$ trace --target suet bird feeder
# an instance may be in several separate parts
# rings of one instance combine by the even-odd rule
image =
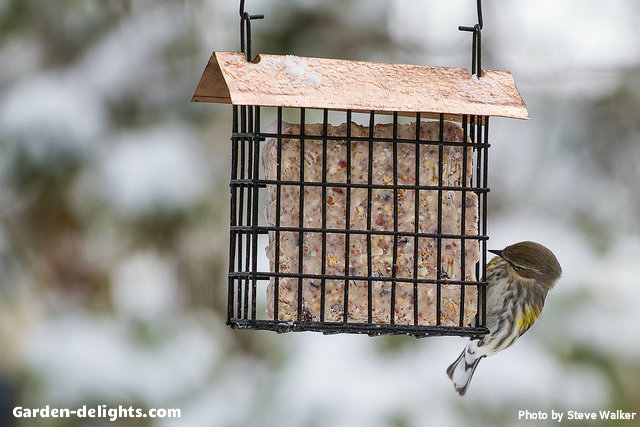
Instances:
[[[233,106],[230,200],[230,228],[227,324],[237,329],[339,333],[481,336],[487,332],[484,315],[487,226],[487,164],[489,116],[529,119],[527,109],[509,72],[482,70],[480,48],[482,23],[481,6],[478,0],[478,25],[459,28],[473,33],[472,69],[432,67],[287,56],[251,55],[251,21],[263,16],[247,14],[241,1],[241,53],[213,52],[193,97],[194,102],[228,103]]]

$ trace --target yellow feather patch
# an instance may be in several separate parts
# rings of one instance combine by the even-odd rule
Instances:
[[[488,264],[487,265],[487,271],[488,271],[492,268],[493,268],[495,263],[501,258],[497,256],[493,258],[492,258]]]
[[[522,315],[518,320],[518,328],[522,334],[523,333],[530,328],[539,316],[541,312],[541,310],[535,307],[526,307]]]

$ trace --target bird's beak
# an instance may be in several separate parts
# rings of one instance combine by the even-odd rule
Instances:
[[[499,257],[503,257],[502,256],[503,251],[501,250],[488,250],[488,252],[490,252],[499,256]]]

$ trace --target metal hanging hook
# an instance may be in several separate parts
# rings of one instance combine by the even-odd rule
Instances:
[[[460,26],[457,28],[461,31],[473,32],[472,53],[472,69],[471,74],[481,77],[482,73],[481,58],[481,31],[483,27],[482,5],[481,0],[477,0],[477,11],[478,23],[472,27],[464,26]]]
[[[240,4],[239,13],[241,19],[240,24],[240,38],[241,52],[245,54],[247,61],[251,61],[251,20],[264,18],[264,14],[258,14],[252,15],[245,11],[245,0],[240,0]]]
[[[483,24],[482,7],[481,0],[477,0],[477,7],[478,25],[481,30],[483,28]]]

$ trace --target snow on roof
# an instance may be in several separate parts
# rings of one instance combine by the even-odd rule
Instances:
[[[466,69],[366,62],[292,56],[260,55],[252,62],[248,62],[242,53],[214,52],[211,57],[192,99],[197,102],[230,103],[236,105],[250,105],[336,109],[362,111],[439,113],[496,116],[524,119],[530,118],[510,72],[485,70],[480,78],[470,75]]]

